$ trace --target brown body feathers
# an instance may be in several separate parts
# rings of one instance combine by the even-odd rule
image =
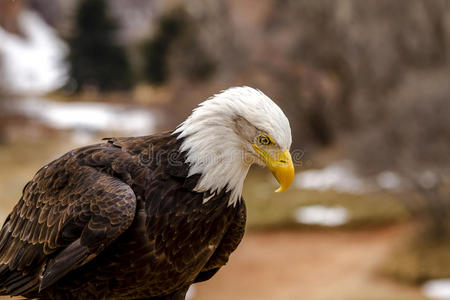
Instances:
[[[158,135],[134,138],[110,138],[103,143],[73,150],[42,168],[24,188],[22,197],[5,222],[0,233],[0,295],[22,295],[30,298],[53,299],[184,299],[185,293],[191,283],[209,279],[226,263],[231,252],[237,247],[244,233],[245,221],[245,207],[243,201],[239,201],[236,206],[228,206],[228,193],[224,191],[215,195],[207,202],[203,203],[204,194],[192,191],[201,175],[187,176],[189,167],[185,162],[185,154],[179,151],[181,141],[169,133]]]

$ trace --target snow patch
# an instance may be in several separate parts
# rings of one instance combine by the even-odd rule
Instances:
[[[296,175],[295,184],[298,188],[318,190],[324,190],[333,189],[339,192],[356,193],[362,193],[367,190],[364,181],[357,175],[351,162],[349,161],[341,161],[331,164],[322,170],[309,170]]]
[[[430,189],[436,186],[439,182],[438,176],[433,172],[428,170],[419,175],[418,182],[423,188],[427,189]]]
[[[8,94],[17,95],[38,95],[46,93],[61,87],[67,79],[68,66],[64,61],[67,51],[67,47],[63,41],[59,39],[53,29],[49,26],[35,13],[28,11],[23,11],[18,18],[19,26],[25,37],[23,37],[10,33],[0,27],[0,89],[4,91]]]
[[[450,300],[450,279],[440,279],[436,280],[431,280],[426,282],[422,287],[422,292],[424,296],[432,300]]]
[[[376,181],[379,187],[390,190],[397,189],[401,186],[402,181],[399,175],[398,175],[392,171],[383,171],[376,176]]]
[[[88,139],[88,134],[99,132],[119,132],[123,134],[138,135],[142,135],[149,134],[154,131],[156,124],[156,119],[153,113],[145,109],[129,108],[119,105],[112,105],[104,103],[90,102],[71,102],[67,103],[50,101],[45,99],[30,98],[20,101],[18,100],[14,102],[15,110],[21,112],[30,117],[39,119],[42,122],[53,128],[74,130],[75,137],[80,140]]]
[[[301,207],[297,208],[295,212],[295,218],[297,222],[304,224],[314,225],[331,226],[339,226],[344,224],[348,221],[349,217],[347,210],[343,207],[335,206],[337,207],[327,207],[320,205],[314,205],[310,206]]]

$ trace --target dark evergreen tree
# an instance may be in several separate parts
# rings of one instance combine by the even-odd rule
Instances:
[[[70,75],[76,84],[77,92],[87,86],[93,86],[102,91],[129,89],[132,85],[132,78],[131,67],[125,49],[117,43],[116,34],[118,26],[114,19],[108,13],[108,9],[105,0],[82,0],[79,4],[76,14],[75,28],[73,36],[69,39],[70,50],[69,61],[71,65]]]
[[[159,22],[157,31],[154,36],[145,43],[143,49],[143,53],[145,64],[144,76],[150,83],[157,84],[161,84],[168,78],[168,72],[167,59],[170,47],[175,39],[180,35],[186,25],[186,17],[184,12],[180,10],[177,10],[169,14],[162,16]]]
[[[179,75],[193,81],[206,79],[214,70],[214,63],[205,50],[198,39],[197,24],[190,17],[183,8],[176,8],[163,15],[158,21],[157,29],[155,33],[149,40],[145,42],[143,49],[144,67],[144,76],[148,82],[158,85],[163,83],[168,79],[170,71],[175,71]],[[170,61],[175,62],[176,69],[169,70]]]

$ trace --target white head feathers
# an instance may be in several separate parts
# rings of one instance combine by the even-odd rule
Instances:
[[[253,139],[261,132],[268,133],[283,149],[289,149],[292,142],[289,121],[281,110],[273,101],[260,91],[249,87],[234,87],[217,94],[200,104],[187,119],[173,133],[179,133],[178,138],[184,138],[181,150],[187,152],[187,162],[190,166],[189,175],[202,174],[195,190],[199,192],[208,192],[213,195],[225,188],[230,194],[229,205],[235,204],[241,197],[243,182],[252,163],[262,163],[252,146]]]

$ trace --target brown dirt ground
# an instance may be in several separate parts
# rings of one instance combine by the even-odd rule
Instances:
[[[313,231],[248,233],[239,247],[231,257],[230,262],[215,276],[210,280],[196,285],[194,300],[275,300],[373,300],[416,300],[423,299],[418,288],[402,285],[376,274],[376,268],[397,242],[402,240],[410,231],[410,226],[396,226],[378,229],[354,231]],[[0,299],[12,299],[8,297],[0,297]]]
[[[207,282],[196,285],[195,300],[227,300],[231,299],[260,300],[285,300],[304,299],[311,300],[384,299],[409,300],[423,299],[418,288],[402,285],[377,274],[376,269],[395,244],[409,233],[411,227],[402,225],[385,228],[360,231],[333,231],[253,233],[247,234],[236,252],[232,255],[229,263],[217,275]]]

